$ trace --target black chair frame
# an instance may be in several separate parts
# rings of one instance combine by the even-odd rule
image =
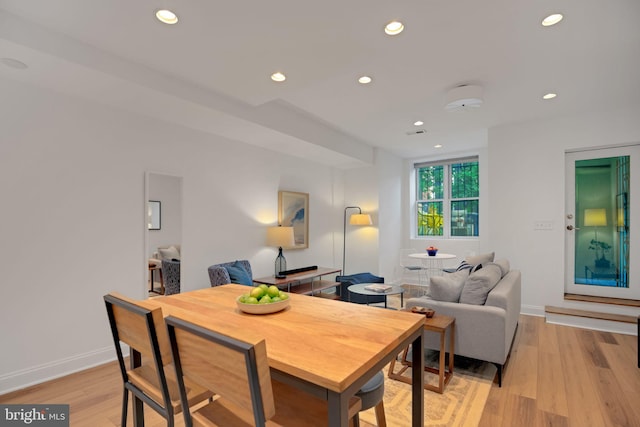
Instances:
[[[170,398],[155,326],[151,311],[122,300],[111,295],[105,295],[104,298],[111,328],[124,386],[121,425],[126,427],[128,407],[128,391],[148,405],[167,420],[168,427],[174,427],[174,413]],[[130,381],[125,364],[124,358],[120,344],[120,340],[113,308],[114,304],[145,318],[147,329],[153,352],[154,363],[159,380],[164,403],[164,407],[146,394],[145,392]],[[135,426],[144,426],[144,419],[142,405],[136,404],[134,406]],[[140,363],[140,353],[130,346],[130,360],[132,368],[138,367]]]

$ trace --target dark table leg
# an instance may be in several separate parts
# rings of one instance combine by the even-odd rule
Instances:
[[[422,333],[412,342],[412,427],[423,427],[424,423],[424,358],[423,333]]]

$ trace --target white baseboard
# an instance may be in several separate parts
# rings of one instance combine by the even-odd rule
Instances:
[[[116,356],[113,346],[109,346],[101,349],[40,365],[3,375],[0,376],[0,395],[67,375],[76,372],[96,366],[115,360]]]
[[[535,316],[541,317],[545,317],[545,311],[544,307],[539,306],[523,305],[521,307],[521,314]]]

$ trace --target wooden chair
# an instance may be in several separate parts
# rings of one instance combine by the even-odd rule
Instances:
[[[174,368],[169,366],[173,361],[166,328],[160,308],[149,310],[137,304],[132,300],[118,294],[109,294],[104,297],[124,386],[121,425],[126,426],[128,407],[128,393],[130,392],[165,418],[168,426],[174,426],[174,415],[182,410],[181,400]],[[190,404],[196,404],[212,397],[213,392],[189,383],[186,387],[189,391],[187,398]],[[130,345],[131,369],[126,368],[120,342]],[[142,356],[145,363],[137,367],[133,367],[134,359],[137,364]]]
[[[183,413],[186,426],[218,426],[222,427],[235,426],[247,427],[254,426],[328,426],[328,409],[327,402],[304,391],[271,379],[267,357],[265,340],[260,338],[242,341],[170,316],[166,319],[175,365],[176,373],[181,394],[185,395],[184,380],[189,379],[203,387],[216,391],[217,399],[192,413],[183,399]],[[349,417],[356,415],[361,407],[361,400],[354,396],[349,403]]]

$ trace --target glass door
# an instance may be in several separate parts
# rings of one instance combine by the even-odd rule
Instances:
[[[631,146],[566,153],[566,228],[565,251],[566,255],[565,292],[574,294],[633,299],[640,299],[640,286],[638,282],[638,265],[630,264],[630,254],[638,252],[630,238],[633,223],[638,224],[640,220],[632,220],[639,215],[638,202],[632,198],[631,180],[640,176],[638,165],[640,161],[640,145]]]

